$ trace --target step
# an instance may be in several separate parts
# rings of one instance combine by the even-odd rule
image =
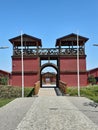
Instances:
[[[54,88],[40,88],[38,95],[39,96],[57,96]]]

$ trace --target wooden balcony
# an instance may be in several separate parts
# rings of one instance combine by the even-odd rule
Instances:
[[[56,48],[44,48],[34,49],[36,48],[32,49],[31,48],[29,49],[23,49],[23,55],[28,56],[64,56],[62,55],[66,56],[64,55],[69,56],[77,55],[77,48],[60,48],[62,49]],[[20,56],[21,54],[21,49],[16,48],[18,49],[13,49],[13,56]],[[84,48],[79,48],[79,55],[84,56],[82,55],[86,55],[85,54]]]

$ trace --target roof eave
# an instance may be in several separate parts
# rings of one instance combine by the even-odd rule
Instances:
[[[73,33],[70,34],[65,36],[64,36],[60,38],[56,39],[56,43],[55,46],[60,46],[60,42],[64,39],[72,36],[77,36],[77,34]],[[79,35],[79,37],[84,39],[85,43],[90,39]],[[63,45],[63,46],[67,46],[65,45],[67,44]],[[66,40],[66,42],[67,42],[67,41]]]
[[[40,47],[42,47],[42,44],[41,39],[31,36],[26,34],[22,34],[23,37],[25,37],[25,36],[30,38],[36,41],[38,41]],[[8,40],[13,44],[15,40],[19,39],[20,37],[21,39],[21,35],[18,36],[10,39]]]

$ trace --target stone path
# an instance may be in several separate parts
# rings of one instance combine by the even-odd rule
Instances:
[[[69,101],[70,102],[78,108],[80,112],[81,111],[83,113],[97,125],[98,125],[98,105],[95,109],[94,104],[94,102],[84,97],[72,97],[68,96],[70,97],[66,97]]]
[[[33,103],[35,99],[36,98],[18,98],[14,100],[8,104],[3,107],[0,108],[0,130],[15,130],[17,126],[21,121],[29,109]]]
[[[98,126],[83,113],[74,105],[72,103],[68,98],[69,97],[62,96],[64,97],[58,96],[49,96],[43,97],[44,96],[40,97],[36,97],[36,98],[34,102],[29,111],[28,111],[26,115],[23,119],[18,126],[16,130],[98,130]],[[98,108],[97,109],[98,111]]]
[[[38,95],[39,96],[56,96],[56,92],[55,92],[54,88],[40,88]]]
[[[94,108],[96,107],[91,106],[91,103],[92,101],[84,97],[78,97],[60,96],[37,96],[39,97],[25,98],[18,98],[1,108],[0,109],[0,130],[98,130],[98,107]]]

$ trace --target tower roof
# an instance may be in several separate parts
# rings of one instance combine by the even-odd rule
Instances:
[[[73,44],[73,46],[76,46],[77,44],[77,34],[72,33],[70,34],[57,39],[56,41],[56,45],[54,46],[69,46]],[[78,36],[79,40],[79,45],[82,46],[84,45],[87,40],[88,42],[88,38],[78,35],[80,36]]]
[[[25,34],[22,34],[23,40],[23,45],[30,46],[42,46],[41,39]],[[10,39],[8,40],[13,44],[17,46],[21,46],[21,35]]]

